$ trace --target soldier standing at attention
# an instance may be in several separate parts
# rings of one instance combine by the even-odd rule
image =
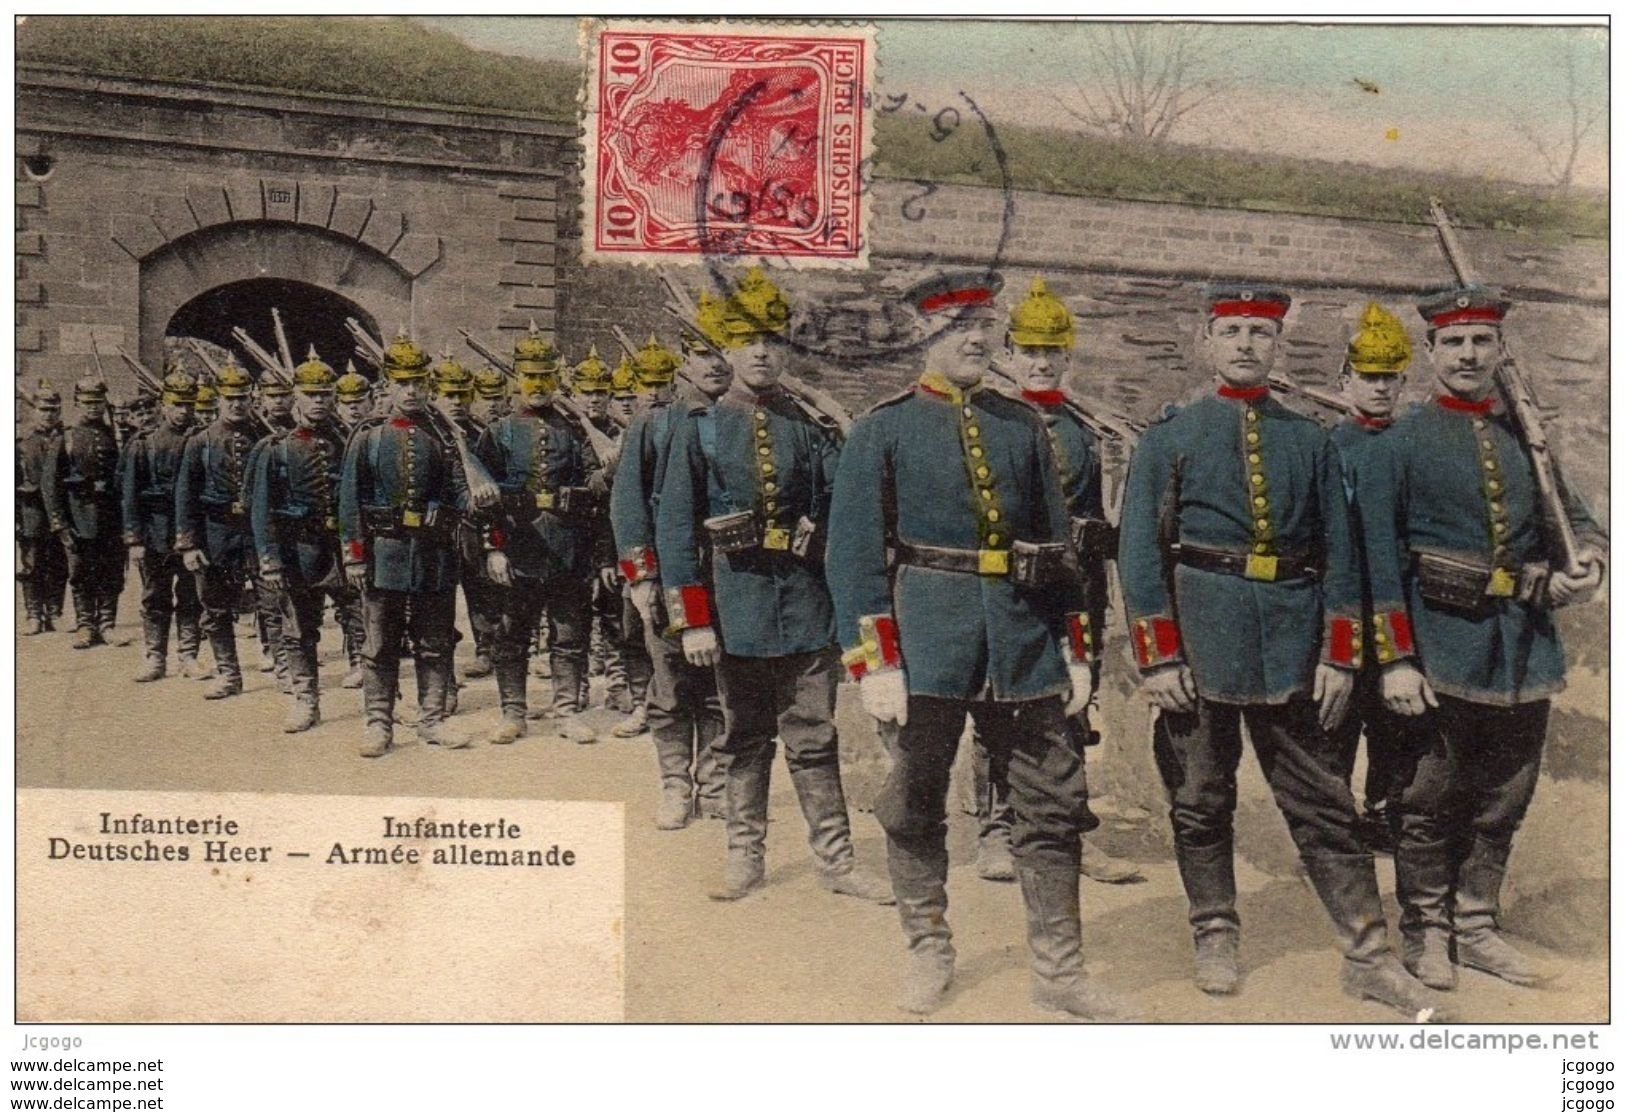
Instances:
[[[195,428],[200,429],[208,428],[219,418],[219,404],[217,388],[212,381],[201,381],[198,385],[195,406]]]
[[[684,828],[696,813],[716,819],[726,818],[725,784],[714,748],[723,731],[723,716],[713,668],[689,664],[676,638],[667,635],[665,607],[660,591],[660,564],[655,547],[655,527],[660,491],[676,427],[686,417],[700,414],[727,391],[734,374],[726,361],[701,341],[684,338],[685,367],[701,397],[693,403],[676,401],[671,382],[653,387],[646,408],[635,417],[626,432],[611,493],[611,516],[621,574],[627,583],[628,599],[639,616],[652,671],[646,706],[646,723],[653,738],[662,791],[654,823],[659,830]],[[702,320],[694,323],[708,335],[721,337],[720,322],[714,318],[718,303],[705,294],[701,297]]]
[[[18,578],[21,583],[27,620],[25,635],[35,635],[54,630],[54,618],[59,611],[66,574],[66,561],[62,543],[51,529],[42,492],[44,460],[56,452],[61,435],[61,396],[43,379],[30,401],[35,413],[31,429],[18,440],[16,462],[16,531],[18,543]]]
[[[1330,436],[1339,453],[1347,492],[1354,492],[1360,467],[1381,434],[1391,426],[1404,387],[1406,370],[1411,358],[1411,344],[1400,321],[1374,301],[1364,309],[1358,330],[1351,339],[1339,375],[1339,386],[1356,411],[1331,429]],[[1361,837],[1374,851],[1392,852],[1393,843],[1387,806],[1394,765],[1405,741],[1403,717],[1386,710],[1380,686],[1379,644],[1363,660],[1347,715],[1334,733],[1346,777],[1351,776],[1360,739],[1365,738],[1367,764]],[[1363,620],[1368,626],[1372,619],[1370,588],[1362,551]],[[1350,506],[1357,536],[1363,536],[1358,503]]]
[[[597,740],[592,728],[583,720],[590,614],[590,592],[597,560],[590,515],[595,501],[587,487],[597,462],[577,423],[554,402],[559,383],[559,357],[552,345],[535,329],[515,341],[514,368],[519,380],[520,408],[484,430],[475,452],[502,492],[501,507],[496,523],[487,528],[486,574],[503,590],[501,624],[492,649],[503,719],[490,739],[493,744],[508,744],[526,735],[527,655],[544,608],[553,624],[551,668],[554,712],[560,737],[585,745]]]
[[[66,430],[42,463],[41,492],[50,528],[60,540],[67,555],[69,584],[72,588],[79,636],[72,646],[78,650],[103,645],[114,622],[114,608],[123,584],[125,559],[118,478],[118,447],[107,421],[107,386],[101,378],[83,378],[75,385],[75,400],[81,411],[77,422]]]
[[[1069,548],[1067,511],[1049,438],[1040,415],[1028,404],[981,387],[994,351],[996,281],[984,273],[944,275],[910,293],[926,330],[925,370],[911,391],[876,406],[854,424],[842,458],[830,526],[829,569],[845,663],[859,684],[864,706],[893,738],[894,763],[875,810],[887,836],[889,869],[909,956],[898,1007],[922,1015],[940,1006],[953,978],[955,953],[947,920],[946,800],[950,771],[967,714],[996,764],[1006,770],[1012,816],[1012,848],[1026,911],[1033,1000],[1042,1007],[1097,1019],[1122,1018],[1120,1009],[1083,971],[1079,898],[1080,835],[1096,823],[1088,808],[1082,751],[1066,717],[1083,711],[1092,694],[1093,637],[1084,586]]]
[[[471,405],[471,413],[474,419],[483,429],[510,412],[508,383],[503,371],[488,366],[474,372],[475,398]]]
[[[770,777],[777,735],[784,740],[788,768],[802,809],[820,882],[832,892],[880,902],[891,900],[885,883],[857,865],[840,771],[834,712],[841,671],[822,556],[839,445],[832,434],[808,416],[778,384],[786,354],[778,335],[789,326],[790,307],[760,268],[751,268],[721,310],[716,340],[734,371],[732,387],[705,411],[682,419],[673,436],[656,519],[656,546],[671,628],[679,630],[685,656],[696,668],[715,665],[726,730],[717,748],[726,779],[727,859],[722,884],[710,893],[715,900],[741,899],[765,883],[765,847]],[[702,549],[709,552],[709,569],[702,566]]]
[[[1395,771],[1390,806],[1398,811],[1396,872],[1405,963],[1425,983],[1441,990],[1455,987],[1454,963],[1484,971],[1518,985],[1538,985],[1546,974],[1508,942],[1498,928],[1499,897],[1514,837],[1534,794],[1553,695],[1563,688],[1565,665],[1552,611],[1587,598],[1601,583],[1607,539],[1583,506],[1561,486],[1542,491],[1527,448],[1494,387],[1507,354],[1501,328],[1509,302],[1495,289],[1468,285],[1425,298],[1417,306],[1427,325],[1426,347],[1435,375],[1435,400],[1407,411],[1377,443],[1356,476],[1373,600],[1373,631],[1386,706],[1418,723]],[[1557,511],[1568,517],[1576,542],[1576,568],[1567,568],[1554,536]]]
[[[261,579],[279,600],[282,631],[290,675],[291,704],[283,729],[290,734],[310,729],[321,722],[317,654],[324,602],[331,596],[341,623],[356,613],[343,575],[339,541],[338,492],[346,437],[333,417],[335,373],[313,353],[294,373],[294,429],[274,437],[257,458],[250,519]]]
[[[1291,297],[1279,290],[1241,286],[1213,289],[1199,347],[1216,376],[1217,391],[1167,415],[1149,429],[1130,460],[1118,558],[1130,628],[1145,691],[1157,708],[1153,750],[1170,798],[1176,857],[1189,901],[1198,988],[1218,996],[1235,992],[1240,978],[1232,831],[1242,719],[1316,891],[1331,917],[1343,944],[1342,986],[1348,995],[1382,1002],[1410,1016],[1444,1018],[1439,998],[1408,974],[1391,951],[1372,858],[1357,835],[1354,805],[1330,731],[1342,720],[1362,656],[1360,567],[1336,450],[1321,426],[1272,399],[1267,383]]]
[[[606,706],[625,715],[634,708],[628,678],[628,661],[623,648],[621,583],[613,567],[603,567],[592,585],[591,630],[589,641],[590,670],[595,674],[602,672],[606,681]],[[625,429],[609,415],[612,372],[593,347],[572,372],[569,386],[596,430],[616,441]],[[610,465],[596,471],[590,481],[598,497],[592,520],[598,551],[605,552],[613,544],[608,512],[609,493],[613,475],[612,460]]]
[[[373,406],[372,397],[372,385],[366,378],[355,371],[353,363],[346,363],[346,373],[339,378],[335,384],[336,417],[347,432],[354,429],[371,414]]]
[[[122,486],[122,503],[125,538],[131,564],[138,569],[142,586],[141,608],[146,665],[134,681],[147,683],[165,677],[170,623],[174,620],[181,676],[196,679],[203,671],[196,658],[201,640],[201,608],[195,576],[185,568],[176,549],[175,487],[183,462],[185,445],[192,432],[196,387],[191,377],[174,370],[162,380],[162,415],[158,427],[138,434],[127,444]]]
[[[339,534],[346,581],[360,596],[365,638],[363,659],[366,738],[360,750],[362,757],[380,758],[393,746],[393,716],[403,635],[409,636],[415,661],[419,703],[417,734],[421,742],[450,749],[467,747],[471,739],[455,734],[443,720],[452,676],[457,560],[452,530],[458,514],[472,511],[467,481],[456,447],[444,441],[425,413],[429,403],[429,356],[402,334],[387,347],[382,370],[390,385],[388,416],[362,424],[347,440],[339,489]]]
[[[215,387],[221,416],[213,423],[188,438],[175,488],[176,547],[187,570],[198,576],[204,635],[208,638],[215,664],[217,683],[203,696],[207,699],[222,699],[242,693],[242,679],[234,629],[235,609],[248,576],[253,557],[246,491],[248,456],[262,429],[250,413],[252,380],[238,367],[228,362],[219,372]]]

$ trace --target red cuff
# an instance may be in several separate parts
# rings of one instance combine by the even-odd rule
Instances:
[[[365,561],[365,548],[364,541],[356,539],[348,542],[345,559],[347,563],[361,563]]]
[[[1415,655],[1415,649],[1410,620],[1406,611],[1401,608],[1390,611],[1378,611],[1372,615],[1372,639],[1378,663],[1384,664]]]
[[[1172,618],[1164,616],[1154,616],[1135,620],[1133,624],[1133,638],[1138,665],[1143,672],[1168,663],[1183,661],[1182,644],[1178,625]]]
[[[493,525],[487,528],[486,537],[486,545],[491,550],[500,551],[505,548],[506,538],[505,531],[499,526]]]
[[[871,672],[902,667],[899,637],[895,620],[890,615],[873,615],[859,618],[859,643],[842,654],[842,660],[854,681]]]
[[[665,595],[671,631],[680,631],[685,629],[709,627],[712,623],[709,590],[701,584],[667,589]]]
[[[658,562],[653,548],[644,544],[630,548],[619,561],[619,569],[626,582],[633,584],[656,578],[658,571]]]
[[[1363,656],[1362,649],[1361,622],[1357,619],[1341,616],[1327,616],[1323,641],[1322,662],[1341,668],[1358,669],[1361,665]]]
[[[1094,663],[1094,639],[1089,616],[1082,612],[1067,615],[1065,621],[1071,662],[1075,664],[1090,665]]]

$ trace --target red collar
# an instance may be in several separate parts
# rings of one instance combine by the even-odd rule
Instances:
[[[1363,414],[1352,414],[1353,421],[1358,425],[1369,430],[1382,430],[1390,426],[1392,422],[1391,418],[1370,417]]]
[[[1437,395],[1436,402],[1439,406],[1450,411],[1482,417],[1491,414],[1494,410],[1496,402],[1493,394],[1475,402],[1449,395]]]
[[[1227,384],[1222,384],[1217,387],[1217,394],[1221,397],[1249,402],[1256,402],[1269,394],[1269,387],[1265,385],[1243,388],[1232,387]]]
[[[399,415],[392,418],[390,422],[391,427],[399,429],[404,429],[411,428],[414,423],[411,418],[403,415]]]
[[[1027,401],[1044,408],[1053,408],[1062,405],[1065,400],[1064,392],[1058,389],[1042,390],[1024,389],[1021,396]]]

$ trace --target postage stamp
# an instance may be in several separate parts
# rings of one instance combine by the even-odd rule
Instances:
[[[589,25],[584,190],[585,253],[588,257],[675,265],[718,256],[778,256],[804,264],[864,268],[868,250],[861,174],[872,140],[871,111],[875,48],[873,28],[700,23],[659,26],[602,22]]]

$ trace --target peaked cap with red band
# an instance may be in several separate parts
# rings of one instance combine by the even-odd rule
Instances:
[[[1242,284],[1209,286],[1207,290],[1209,317],[1246,316],[1282,321],[1293,301],[1288,293],[1277,288]]]
[[[1500,324],[1510,306],[1510,302],[1497,288],[1474,284],[1454,287],[1425,295],[1417,303],[1417,310],[1431,328],[1438,329],[1453,325],[1477,323]]]
[[[1002,280],[998,275],[985,271],[965,271],[942,274],[913,287],[903,296],[925,316],[977,307],[991,310],[1002,285]]]

